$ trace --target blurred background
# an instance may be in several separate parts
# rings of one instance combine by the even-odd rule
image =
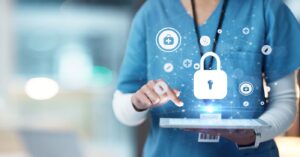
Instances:
[[[144,1],[140,0],[0,0],[0,110],[0,157],[43,157],[42,153],[47,153],[49,157],[140,157],[148,126],[147,122],[138,128],[129,128],[122,125],[116,120],[113,114],[111,102],[116,83],[117,75],[124,53],[128,33],[132,18],[137,10]],[[282,137],[277,140],[280,146],[290,144],[289,148],[300,146],[299,135],[299,116],[294,125],[285,135],[294,137]],[[300,18],[300,5],[299,0],[288,0],[287,2],[299,20]],[[290,157],[296,152],[285,155]],[[291,152],[287,150],[281,154]]]

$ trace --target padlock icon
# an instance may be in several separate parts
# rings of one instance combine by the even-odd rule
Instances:
[[[200,69],[194,73],[194,96],[199,99],[223,99],[226,97],[227,93],[227,74],[223,71],[221,69],[221,62],[219,57],[216,53],[212,52],[207,52],[201,57],[200,62]],[[204,68],[205,60],[208,57],[214,57],[216,61],[217,66],[216,70],[207,70]]]
[[[173,45],[174,43],[174,38],[169,34],[168,33],[164,39],[164,44],[167,45]]]

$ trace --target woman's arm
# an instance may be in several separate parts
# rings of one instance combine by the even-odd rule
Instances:
[[[151,108],[160,106],[165,104],[166,102],[171,101],[179,107],[183,107],[183,102],[178,98],[181,93],[177,90],[170,87],[162,80],[151,80],[146,84],[142,86],[139,90],[134,93],[126,94],[119,92],[121,91],[116,91],[114,95],[113,102],[113,109],[116,116],[119,121],[124,124],[130,126],[136,126],[144,122],[147,116],[148,110]],[[166,85],[165,93],[158,94],[155,90],[155,85],[162,83]]]
[[[239,149],[247,149],[254,148],[258,147],[259,143],[264,142],[270,140],[283,133],[288,129],[293,122],[295,118],[297,112],[297,108],[296,106],[297,102],[296,77],[295,72],[283,78],[278,81],[270,83],[269,85],[271,89],[270,93],[270,102],[265,113],[263,113],[260,118],[273,127],[262,130],[256,135],[255,135],[254,131],[250,130],[237,130],[231,131],[233,130],[215,129],[197,129],[191,131],[197,131],[208,134],[213,135],[219,135],[233,141],[237,144]]]
[[[278,81],[270,83],[269,86],[271,89],[269,98],[270,102],[268,107],[266,111],[259,119],[263,120],[272,126],[271,128],[266,129],[262,130],[261,135],[261,136],[262,137],[255,139],[259,141],[256,142],[262,142],[267,141],[283,133],[290,127],[294,120],[296,116],[297,110],[297,94],[298,92],[296,82],[296,75],[297,74],[293,73],[283,78]]]
[[[117,91],[114,93],[113,104],[113,108],[116,118],[123,124],[129,126],[136,126],[142,123],[146,120],[147,116],[148,110],[147,110],[140,112],[136,111],[133,106],[131,101],[131,97],[132,97],[134,93],[125,94],[119,91]]]

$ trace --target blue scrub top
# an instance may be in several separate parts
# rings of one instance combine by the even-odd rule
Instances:
[[[119,78],[117,89],[125,93],[134,93],[149,80],[164,79],[172,88],[181,90],[180,98],[184,103],[184,107],[178,108],[171,101],[161,107],[151,108],[151,129],[144,150],[144,157],[180,157],[184,156],[191,157],[240,157],[244,156],[251,157],[271,157],[278,156],[277,147],[273,140],[261,143],[258,149],[238,150],[233,142],[226,139],[221,138],[219,143],[197,143],[198,133],[194,132],[187,132],[177,129],[163,129],[159,127],[159,118],[166,117],[172,117],[199,118],[201,113],[206,113],[205,106],[212,105],[215,113],[221,113],[223,118],[239,119],[244,118],[258,118],[266,109],[268,102],[264,95],[263,82],[264,76],[268,82],[274,82],[300,68],[300,27],[294,16],[284,3],[279,0],[228,0],[224,21],[216,51],[221,60],[222,70],[226,72],[228,77],[228,92],[226,97],[221,100],[204,101],[195,98],[193,91],[193,75],[198,70],[193,67],[200,59],[199,51],[192,18],[184,8],[179,0],[148,0],[136,15],[133,21],[126,52]],[[220,15],[223,2],[223,0],[205,23],[199,27],[202,36],[208,36],[213,41]],[[175,30],[178,38],[178,46],[171,51],[166,51],[159,46],[157,37],[165,29]],[[240,92],[240,86],[244,81],[251,84],[254,91],[247,95]],[[269,45],[272,50],[270,54],[262,54],[263,45]],[[166,72],[163,68],[167,63],[173,65],[173,70]],[[205,52],[212,51],[212,44],[202,48]],[[189,59],[193,66],[184,66],[183,61]],[[216,68],[216,60],[212,66]]]

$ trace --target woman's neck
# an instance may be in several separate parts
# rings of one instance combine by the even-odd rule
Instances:
[[[198,24],[204,24],[206,21],[211,15],[217,7],[220,1],[221,0],[195,0],[195,7],[197,11],[197,18]],[[191,0],[180,0],[185,9],[186,9],[191,16],[192,16],[192,11]]]
[[[195,3],[197,7],[206,7],[213,6],[217,6],[220,1],[221,0],[195,0]],[[190,0],[182,0],[185,1],[192,1]]]

